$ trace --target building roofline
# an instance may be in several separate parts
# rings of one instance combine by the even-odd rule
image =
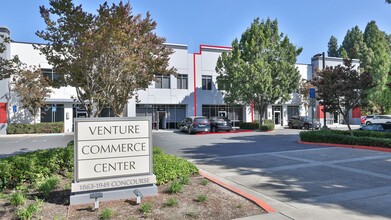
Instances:
[[[5,32],[10,35],[10,31],[8,27],[4,26],[0,26],[0,32]]]

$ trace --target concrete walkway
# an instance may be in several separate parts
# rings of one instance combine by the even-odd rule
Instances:
[[[262,200],[278,211],[264,215],[248,217],[243,219],[277,220],[282,219],[312,220],[347,219],[357,220],[372,219],[391,219],[391,210],[389,206],[391,202],[391,154],[387,153],[371,151],[329,147],[331,148],[317,148],[289,151],[231,156],[194,160],[198,167],[206,171],[210,175]]]

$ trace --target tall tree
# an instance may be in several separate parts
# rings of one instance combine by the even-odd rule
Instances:
[[[376,86],[368,91],[369,95],[369,99],[377,108],[383,115],[387,110],[391,110],[391,91],[387,88],[387,84],[389,79],[388,73],[390,72],[391,60],[391,56],[390,45],[386,35],[378,28],[375,21],[370,21],[367,25],[365,29],[364,36],[364,41],[371,52],[371,57],[368,69],[372,75],[374,83]]]
[[[63,74],[65,83],[76,88],[77,97],[86,108],[89,116],[97,116],[104,107],[111,106],[117,116],[121,115],[128,99],[132,97],[135,90],[146,88],[152,82],[154,73],[172,73],[174,69],[166,70],[168,63],[168,57],[173,51],[163,45],[165,40],[152,33],[156,26],[155,22],[151,20],[149,13],[144,20],[138,15],[133,16],[129,3],[123,4],[121,1],[118,5],[114,4],[110,7],[105,3],[101,5],[96,15],[83,11],[81,5],[75,6],[71,0],[49,0],[50,8],[40,7],[40,12],[46,24],[46,30],[37,32],[38,36],[45,40],[48,44],[40,47],[41,52],[45,55],[49,63],[53,65],[56,73]]]
[[[335,67],[328,67],[317,73],[313,80],[310,82],[317,87],[317,95],[319,99],[327,100],[327,103],[329,111],[338,111],[343,117],[348,126],[349,130],[351,131],[349,116],[350,111],[355,108],[360,107],[365,94],[363,90],[370,88],[372,85],[372,76],[366,72],[360,74],[360,73],[352,64],[351,60],[344,60],[345,65],[339,65]]]
[[[41,107],[45,106],[45,98],[49,97],[51,90],[49,87],[49,80],[44,77],[40,69],[34,68],[32,69],[26,69],[21,71],[14,79],[15,81],[13,90],[17,92],[19,101],[24,109],[26,109],[30,112],[33,117],[34,124],[36,122],[36,118],[39,111]]]
[[[165,39],[157,36],[153,31],[156,27],[156,23],[150,17],[149,12],[143,20],[140,14],[133,16],[131,7],[129,3],[122,4],[122,2],[117,5],[113,4],[110,8],[106,3],[102,5],[98,11],[99,15],[96,20],[97,30],[93,38],[93,40],[96,45],[98,55],[97,58],[96,68],[102,83],[102,89],[105,99],[110,104],[115,116],[122,116],[123,111],[128,100],[133,97],[135,91],[147,88],[154,78],[154,74],[172,74],[176,72],[174,68],[168,68],[169,55],[174,52],[164,45]]]
[[[338,45],[337,38],[333,36],[331,36],[329,41],[328,44],[328,52],[327,52],[329,57],[339,57],[340,55],[339,56]]]
[[[90,40],[93,36],[94,30],[93,22],[95,18],[93,14],[83,11],[82,6],[75,6],[71,0],[49,0],[50,8],[40,7],[40,13],[46,25],[46,30],[38,31],[35,34],[49,43],[45,45],[39,45],[37,46],[44,55],[50,64],[53,65],[55,72],[64,76],[64,84],[72,86],[76,89],[77,98],[86,109],[89,117],[98,115],[104,105],[104,101],[100,94],[98,81],[99,79],[94,67],[94,46]],[[53,17],[57,20],[52,20]]]
[[[15,56],[9,59],[10,58],[5,57],[5,53],[7,49],[6,45],[10,43],[10,38],[1,34],[0,35],[0,80],[7,78],[9,78],[11,74],[13,74],[18,71],[21,65],[21,63],[18,57],[19,56]]]
[[[224,88],[224,100],[228,103],[253,104],[255,109],[259,112],[259,119],[261,125],[263,123],[262,118],[269,104],[273,104],[277,102],[283,102],[289,99],[292,92],[299,88],[300,73],[294,65],[297,57],[301,52],[303,48],[298,48],[290,42],[287,36],[279,32],[277,20],[270,20],[269,17],[266,21],[256,18],[249,28],[242,34],[240,41],[235,39],[232,44],[232,52],[225,52],[219,57],[217,62],[216,71],[219,75],[216,82]]]
[[[360,68],[366,71],[368,67],[370,62],[371,62],[370,57],[370,53],[371,53],[368,49],[364,41],[364,37],[362,32],[357,25],[355,27],[347,31],[347,32],[340,48],[340,56],[346,59],[348,58],[351,59],[359,59],[360,61]]]

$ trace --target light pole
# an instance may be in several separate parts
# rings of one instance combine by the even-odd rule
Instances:
[[[313,56],[316,57],[322,56],[322,70],[326,69],[325,68],[325,52],[321,52],[323,53],[319,53]],[[326,115],[325,102],[323,106],[324,117],[323,120],[324,118],[324,123],[323,128],[327,128],[326,121]]]

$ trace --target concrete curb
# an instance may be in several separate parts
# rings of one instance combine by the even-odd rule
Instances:
[[[251,195],[246,193],[227,184],[221,181],[214,178],[202,171],[200,171],[200,175],[201,175],[205,178],[225,188],[230,191],[243,197],[253,202],[264,210],[268,213],[273,213],[277,211],[263,201]]]
[[[196,135],[209,135],[224,134],[229,134],[242,133],[255,132],[252,130],[233,130],[229,132],[202,132],[194,134]]]
[[[306,142],[299,140],[298,143],[302,144],[311,145],[315,145],[331,147],[351,148],[355,149],[359,149],[376,151],[387,152],[391,152],[391,149],[389,148],[385,148],[369,146],[351,145],[343,144],[325,143],[310,142]]]

